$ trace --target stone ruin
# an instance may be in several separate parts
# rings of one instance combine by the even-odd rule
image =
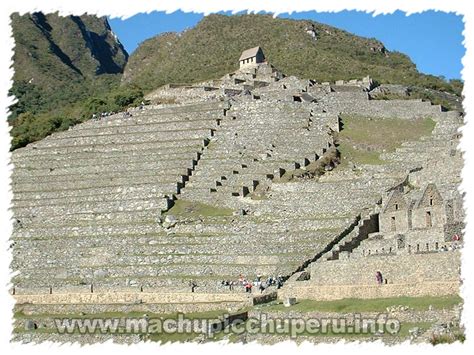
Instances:
[[[13,256],[12,269],[20,272],[11,279],[17,302],[36,304],[67,302],[61,295],[80,295],[66,299],[73,303],[91,302],[117,304],[123,299],[161,304],[160,309],[212,309],[217,302],[237,305],[248,302],[241,289],[229,290],[221,285],[221,280],[236,279],[240,273],[252,280],[257,275],[272,276],[281,275],[287,280],[280,292],[283,297],[329,298],[405,294],[438,294],[456,291],[459,284],[459,247],[462,243],[463,209],[458,189],[463,161],[457,146],[463,115],[420,100],[371,100],[369,93],[375,86],[371,78],[323,83],[286,76],[267,62],[246,66],[219,79],[191,85],[166,85],[149,94],[150,105],[129,110],[131,118],[120,114],[83,123],[12,152],[13,209],[15,224],[11,242]],[[339,169],[334,134],[341,129],[340,114],[365,116],[380,120],[392,118],[406,121],[428,116],[437,123],[430,137],[404,143],[393,152],[383,153],[384,165],[362,165],[357,172]],[[219,216],[171,216],[163,223],[167,211],[180,200],[233,212]],[[280,182],[286,173],[296,170],[304,171],[311,165],[322,160],[326,173],[318,178]],[[366,293],[358,294],[354,286],[375,284],[373,272],[380,269],[388,281],[385,288],[365,287]],[[188,298],[191,282],[197,283],[196,297]],[[165,305],[160,299],[174,300],[174,305]],[[149,307],[137,303],[137,310]]]

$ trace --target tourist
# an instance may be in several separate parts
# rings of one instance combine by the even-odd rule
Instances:
[[[379,271],[377,271],[376,274],[376,280],[379,285],[381,285],[383,282],[383,277],[381,272]]]
[[[280,289],[283,285],[283,279],[282,275],[278,275],[276,282],[277,285],[277,289]]]
[[[270,286],[274,284],[274,278],[270,276],[267,278],[267,285]]]
[[[196,287],[198,287],[197,283],[194,281],[192,281],[190,282],[191,292],[194,293]]]
[[[245,284],[245,289],[246,293],[251,293],[252,291],[252,284],[250,281]]]

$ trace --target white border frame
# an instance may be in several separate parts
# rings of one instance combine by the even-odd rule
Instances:
[[[173,353],[177,350],[182,351],[202,350],[207,352],[226,353],[270,351],[280,353],[288,353],[296,350],[311,353],[315,351],[344,353],[348,351],[360,353],[383,353],[397,354],[401,351],[408,353],[428,351],[445,355],[446,351],[465,353],[473,343],[474,332],[471,326],[473,317],[473,279],[468,270],[473,270],[474,259],[467,256],[473,253],[474,242],[470,240],[474,234],[474,224],[470,223],[473,217],[474,201],[472,197],[474,193],[474,147],[468,143],[473,139],[474,124],[470,122],[473,108],[473,65],[474,11],[470,11],[469,1],[459,0],[337,0],[301,0],[295,1],[273,0],[199,0],[148,1],[142,0],[125,1],[103,0],[99,1],[89,0],[76,1],[54,0],[3,0],[0,4],[1,13],[0,22],[0,38],[3,51],[1,55],[0,78],[0,107],[4,118],[0,120],[0,223],[4,231],[1,237],[0,278],[3,289],[0,306],[3,318],[0,324],[0,338],[2,349],[10,352],[31,353],[35,351],[46,351],[53,354],[62,352],[76,353],[82,350],[98,352],[113,351],[119,354],[129,351],[137,351]],[[12,12],[42,11],[46,13],[59,11],[60,15],[89,13],[104,16],[128,18],[139,12],[150,12],[156,10],[170,13],[178,10],[208,14],[220,11],[230,11],[234,13],[242,11],[254,12],[265,11],[276,14],[288,12],[314,11],[328,11],[357,10],[373,13],[374,15],[392,13],[397,10],[405,11],[407,15],[428,10],[437,10],[454,13],[464,16],[464,44],[466,51],[463,61],[462,78],[465,82],[464,91],[465,99],[466,125],[462,128],[463,136],[460,147],[464,151],[465,165],[462,173],[463,181],[460,189],[468,194],[465,199],[465,206],[467,213],[467,222],[465,245],[463,252],[462,275],[464,282],[461,294],[465,301],[462,320],[466,328],[466,340],[464,344],[440,345],[434,347],[428,344],[415,346],[407,343],[390,347],[385,346],[380,342],[371,343],[331,344],[314,345],[306,343],[298,347],[295,343],[286,342],[275,345],[270,349],[264,348],[257,344],[229,344],[222,348],[223,344],[167,344],[157,348],[157,344],[141,343],[131,348],[109,342],[81,348],[78,344],[61,345],[56,343],[28,344],[9,343],[12,328],[11,315],[13,300],[8,291],[8,286],[11,276],[9,269],[11,258],[8,248],[8,240],[12,232],[11,219],[12,215],[9,209],[12,196],[10,186],[10,138],[7,121],[8,107],[13,103],[13,99],[6,96],[11,86],[13,71],[10,67],[14,43],[12,38],[9,17]]]

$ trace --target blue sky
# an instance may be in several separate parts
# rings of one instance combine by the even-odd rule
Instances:
[[[455,14],[431,11],[407,16],[399,11],[389,15],[379,15],[375,17],[364,12],[348,11],[333,13],[304,12],[280,15],[280,17],[299,19],[308,19],[334,26],[364,37],[372,37],[381,40],[389,51],[399,51],[408,55],[417,66],[419,71],[438,76],[443,76],[448,79],[460,79],[462,66],[461,60],[464,54],[465,50],[462,44],[463,39],[462,32],[464,28],[462,17]],[[129,53],[133,52],[139,43],[162,32],[181,31],[194,26],[203,18],[203,14],[176,12],[167,15],[163,12],[155,12],[148,14],[139,14],[125,20],[116,19],[109,19],[111,26]]]

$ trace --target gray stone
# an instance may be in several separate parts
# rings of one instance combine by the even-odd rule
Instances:
[[[286,297],[283,302],[283,303],[285,307],[289,307],[296,304],[296,298],[294,297]]]
[[[36,330],[38,327],[37,323],[31,320],[26,320],[25,322],[24,329],[29,331],[33,330]]]
[[[94,277],[97,278],[103,278],[108,276],[108,272],[106,270],[100,269],[99,270],[95,270],[93,273]]]

